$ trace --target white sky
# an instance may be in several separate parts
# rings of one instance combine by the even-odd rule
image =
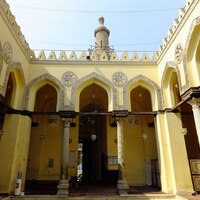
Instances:
[[[94,31],[98,26],[98,19],[101,15],[106,19],[104,24],[110,31],[110,45],[113,45],[116,51],[122,50],[139,51],[157,51],[167,33],[168,29],[171,28],[174,19],[178,16],[179,8],[184,7],[186,0],[111,0],[56,0],[6,0],[10,5],[12,13],[15,15],[18,25],[20,25],[23,34],[32,49],[57,50],[86,50],[95,43]]]

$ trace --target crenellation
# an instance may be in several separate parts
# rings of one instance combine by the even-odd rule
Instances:
[[[185,9],[184,8],[180,8],[179,11],[179,19],[178,17],[179,21],[180,22],[183,17],[185,13]]]
[[[90,57],[91,60],[94,61],[98,61],[98,58],[96,53],[95,52],[91,52]]]
[[[22,34],[20,26],[17,23],[15,17],[12,13],[9,5],[5,0],[1,0],[0,2],[0,6],[2,11],[1,13],[3,17],[8,23],[8,25],[10,29],[14,34],[13,34],[15,38],[19,43],[24,51],[25,55],[29,60],[34,57],[33,52],[30,48],[28,43],[25,39],[24,35]]]
[[[109,59],[108,54],[105,52],[104,52],[100,55],[100,59],[98,60],[103,61],[108,61]]]
[[[143,53],[142,56],[141,61],[145,61],[144,62],[150,61],[147,54],[145,53]]]
[[[66,60],[67,60],[67,57],[65,51],[61,51],[60,54],[58,61],[59,60],[63,60],[61,61]]]
[[[157,53],[155,52],[152,56],[152,62],[156,62],[157,60]]]
[[[186,0],[186,9],[188,9],[194,0]]]
[[[129,56],[127,52],[125,52],[122,54],[121,61],[130,61],[129,58]]]
[[[159,50],[160,51],[164,50],[163,49],[163,45],[160,45]]]
[[[50,56],[49,54],[48,60],[57,60],[56,56],[55,51],[51,51]]]
[[[165,47],[167,43],[168,42],[166,36],[163,40],[163,44],[162,42],[163,47]]]
[[[4,0],[0,0],[0,6],[2,6],[5,13],[10,23],[11,27],[16,34],[24,49],[27,54],[28,58],[31,58],[32,61],[35,57],[33,52],[30,48],[29,45],[25,39],[24,35],[22,34],[20,26],[16,23],[16,21],[15,17],[10,10],[10,7],[8,3]],[[159,57],[167,46],[176,30],[183,19],[184,16],[186,12],[190,7],[194,1],[195,0],[186,0],[186,4],[185,8],[181,8],[179,11],[179,15],[177,19],[176,17],[173,22],[172,27],[168,30],[168,34],[167,35],[164,39],[162,44],[161,45],[157,54],[157,57]],[[117,54],[112,52],[110,54],[107,52],[104,53],[104,50],[102,50],[103,56],[100,52],[99,56],[95,55],[95,50],[94,52],[90,52],[90,56],[88,58],[86,54],[87,53],[82,53],[79,59],[77,57],[76,53],[72,52],[69,57],[70,62],[71,61],[78,61],[76,60],[86,61],[90,60],[95,61],[99,61],[97,60],[104,61],[119,61]],[[58,60],[63,61],[67,60],[67,58],[66,54],[63,50],[60,54],[59,58],[57,59],[56,54],[54,55],[49,55],[48,60]],[[128,53],[124,52],[120,60],[121,61],[134,61],[138,61],[139,60],[138,56],[133,55],[131,59],[131,60],[129,58],[129,57]],[[43,51],[39,56],[37,60],[46,60],[46,56]],[[101,24],[100,23],[100,28],[102,28]],[[106,53],[107,55],[104,54]]]
[[[177,27],[179,23],[179,22],[178,18],[175,18],[173,22],[173,26],[177,28]]]
[[[69,61],[70,60],[76,61],[77,60],[77,56],[75,52],[73,51],[72,51],[69,57]]]
[[[44,51],[41,51],[38,57],[38,60],[46,60],[46,56]]]
[[[118,61],[119,60],[117,55],[116,52],[114,52],[111,54],[110,61]]]
[[[82,174],[85,181],[89,180],[89,187],[93,193],[93,182],[107,185],[111,182],[104,176],[109,170],[113,175],[113,191],[109,198],[114,199],[118,198],[116,192],[123,196],[128,191],[120,191],[131,186],[129,193],[134,193],[135,187],[145,185],[149,186],[153,185],[160,188],[155,190],[157,199],[175,199],[182,195],[192,195],[196,189],[193,184],[195,176],[190,172],[197,170],[191,168],[190,164],[196,165],[199,161],[199,157],[200,129],[195,130],[200,121],[196,116],[200,114],[198,102],[200,84],[198,78],[200,73],[198,56],[199,50],[200,17],[197,17],[200,4],[200,0],[195,0],[188,9],[181,13],[173,22],[158,51],[154,52],[116,51],[109,46],[109,30],[104,27],[104,17],[99,17],[99,27],[94,31],[97,38],[96,47],[86,50],[31,50],[14,17],[4,10],[0,13],[1,22],[0,65],[1,84],[0,89],[0,113],[3,120],[0,120],[0,150],[1,154],[0,193],[6,195],[8,199],[14,199],[13,195],[21,197],[26,193],[42,193],[42,195],[36,195],[36,199],[50,195],[45,193],[51,190],[52,180],[58,183],[58,192],[56,198],[64,199],[73,195],[68,183],[71,177]],[[18,183],[19,173],[24,175],[19,188],[23,192],[16,195],[16,174]],[[195,110],[189,107],[183,112],[182,106],[186,106],[190,102],[195,103]],[[151,195],[152,189],[142,192],[141,197]],[[63,197],[60,193],[63,186],[67,191]],[[191,137],[185,137],[186,132],[182,132],[188,128]],[[87,195],[84,191],[79,194],[81,200]],[[185,142],[195,141],[193,145],[186,146]],[[46,189],[40,188],[40,184],[35,185],[39,180]],[[36,187],[27,191],[32,182]],[[0,10],[2,10],[2,5],[6,0],[0,0]],[[90,161],[89,165],[85,166],[85,162]],[[86,144],[88,151],[84,151]],[[185,112],[191,115],[184,116]],[[94,135],[97,140],[93,141]],[[155,168],[154,173],[150,172]],[[124,145],[124,149],[119,147]],[[68,160],[72,156],[73,160]]]
[[[37,49],[37,51],[31,51],[30,53],[30,57],[31,61],[46,61],[44,60],[50,61],[54,61],[58,62],[62,61],[68,61],[72,62],[77,61],[82,61],[86,62],[93,61],[104,61],[111,62],[115,61],[120,62],[148,62],[156,62],[156,58],[159,56],[159,52],[154,52],[154,53],[151,60],[150,60],[148,55],[146,52],[142,53],[142,55],[143,56],[139,57],[138,53],[134,52],[133,51],[131,56],[131,52],[122,52],[122,55],[120,60],[117,52],[112,52],[112,53],[109,57],[107,53],[108,52],[103,52],[98,56],[95,52],[91,52],[89,57],[86,52],[86,51],[79,52],[78,54],[75,51],[69,52],[70,54],[69,58],[67,58],[66,51],[62,50],[62,51],[57,50],[53,51],[45,50],[41,50],[39,53]],[[163,49],[162,45],[161,44],[160,51],[161,53],[161,48]],[[78,58],[77,56],[80,52],[80,57]]]
[[[82,61],[86,61],[87,59],[87,55],[85,51],[83,51],[80,56],[79,60]]]
[[[169,42],[169,39],[170,41],[172,34],[173,36],[173,32],[171,28],[168,30],[167,38]]]
[[[139,61],[139,57],[137,53],[133,53],[132,59],[130,60],[135,61]]]
[[[186,5],[185,7],[180,9],[179,11],[179,15],[178,18],[175,18],[172,24],[172,26],[168,31],[166,39],[160,47],[159,49],[159,53],[157,54],[158,58],[159,58],[159,57],[168,45],[170,43],[171,39],[172,38],[174,33],[175,33],[181,22],[184,18],[184,16],[187,12],[188,8],[189,10],[191,6],[195,1],[196,0],[186,0]]]

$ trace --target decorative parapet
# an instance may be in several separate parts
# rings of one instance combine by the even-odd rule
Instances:
[[[180,29],[184,24],[187,19],[187,18],[193,10],[198,2],[198,0],[186,0],[186,6],[184,8],[180,8],[179,12],[179,16],[176,18],[174,20],[171,28],[169,28],[167,36],[164,38],[163,42],[160,46],[159,50],[156,55],[157,59],[158,60],[159,60],[170,45],[176,35],[179,32],[178,29],[180,30]]]
[[[62,51],[58,50],[52,51],[46,50],[35,50],[34,54],[38,56],[31,57],[31,61],[33,62],[42,61],[46,61],[55,62],[53,61],[60,62],[71,62],[78,61],[87,62],[94,61],[119,62],[123,62],[127,63],[132,62],[151,62],[155,63],[156,61],[156,53],[157,52],[153,53],[151,60],[149,57],[147,53],[143,53],[139,54],[136,52],[112,52],[111,56],[109,58],[106,52],[102,52],[100,56],[97,56],[93,51],[89,56],[89,52],[83,51],[76,51],[78,52],[72,51]]]
[[[12,13],[10,9],[10,7],[8,3],[4,0],[0,0],[0,15],[1,15],[8,26],[8,27],[13,34],[13,35],[20,47],[23,51],[28,60],[32,59],[34,58],[34,54],[32,50],[30,49],[29,45],[25,39],[24,35],[22,34],[20,26],[16,23],[15,17]]]

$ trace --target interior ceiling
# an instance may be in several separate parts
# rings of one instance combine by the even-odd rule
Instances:
[[[103,111],[108,111],[108,96],[106,91],[100,86],[94,83],[88,86],[84,89],[83,90],[80,95],[80,111],[82,112],[86,112]]]

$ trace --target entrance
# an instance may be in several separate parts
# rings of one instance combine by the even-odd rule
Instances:
[[[105,168],[105,164],[106,146],[106,117],[104,116],[83,116],[85,117],[80,117],[81,125],[79,131],[79,144],[81,144],[82,148],[82,157],[81,162],[79,161],[81,167],[82,165],[82,176],[81,174],[82,179],[81,181],[85,183],[98,183],[103,181],[104,180]]]
[[[91,112],[95,114],[91,115],[81,115],[79,121],[80,121],[79,132],[79,143],[82,147],[81,163],[79,159],[79,164],[82,168],[82,183],[96,183],[103,182],[104,180],[106,162],[107,146],[107,116],[97,115],[94,113],[103,112],[107,112],[108,108],[108,100],[107,92],[101,87],[94,83],[85,88],[80,95],[80,112],[84,113],[87,112]]]

